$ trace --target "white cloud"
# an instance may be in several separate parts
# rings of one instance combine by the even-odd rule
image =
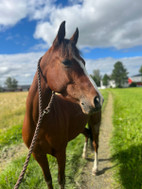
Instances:
[[[61,6],[56,4],[56,0],[19,0],[0,0],[0,30],[6,27],[14,25],[23,18],[27,17],[32,20],[38,20],[37,26],[34,35],[35,38],[40,38],[44,40],[50,46],[54,38],[60,23],[64,20],[68,21],[67,22],[67,36],[71,36],[74,31],[76,27],[79,27],[80,32],[79,47],[115,47],[119,49],[133,47],[133,46],[142,45],[142,21],[141,0],[104,0],[80,0],[72,1],[74,0],[69,0],[70,4],[67,6]]]
[[[128,48],[133,46],[142,45],[142,13],[140,3],[141,5],[141,0],[124,0],[126,1],[120,0],[95,0],[97,1],[91,0],[85,0],[80,4],[75,4],[71,6],[65,7],[56,7],[56,10],[50,13],[48,21],[43,21],[38,23],[34,36],[37,38],[41,38],[49,44],[47,45],[51,45],[61,21],[66,20],[67,22],[67,36],[70,36],[74,31],[76,26],[78,26],[80,31],[80,36],[79,43],[80,47],[108,47],[113,46],[119,49],[124,48]]]
[[[54,12],[54,6],[55,8],[54,2],[55,4],[56,0],[26,0],[27,3],[28,15],[30,18],[31,19],[39,20],[43,20],[49,17],[49,15],[53,10]]]
[[[0,3],[0,30],[4,28],[5,27],[13,26],[14,25],[23,18],[27,15],[27,10],[26,1],[20,0],[1,0]]]
[[[138,57],[132,57],[116,58],[109,57],[105,58],[101,58],[96,60],[86,60],[86,67],[89,73],[91,74],[93,70],[99,69],[102,75],[106,74],[110,75],[111,74],[114,67],[114,65],[117,61],[121,61],[129,73],[128,75],[131,76],[139,73],[140,66],[142,65],[142,56]]]
[[[3,85],[7,77],[12,77],[16,78],[17,81],[18,79],[19,84],[31,84],[35,73],[36,71],[37,64],[38,60],[43,54],[42,52],[38,53],[30,53],[24,54],[6,55],[0,55],[0,85]]]
[[[140,45],[142,45],[142,21],[141,0],[100,0],[69,0],[69,5],[65,6],[57,5],[55,0],[0,0],[0,31],[16,24],[22,19],[27,17],[31,20],[37,20],[37,24],[34,37],[43,39],[45,43],[43,43],[34,46],[31,50],[40,48],[44,48],[51,45],[56,35],[59,26],[62,21],[66,19],[66,27],[67,39],[71,36],[77,27],[79,28],[80,36],[78,44],[80,48],[89,47],[88,49],[97,47],[114,47],[118,49],[128,48]],[[33,53],[9,55],[0,55],[0,84],[4,83],[5,79],[9,76],[16,78],[19,82],[19,84],[27,84],[31,83],[36,69],[37,61],[43,53]],[[139,68],[142,64],[142,57],[129,57],[116,59],[109,57],[95,60],[86,60],[86,66],[89,73],[91,74],[94,69],[99,69],[102,75],[106,73],[111,74],[115,62],[122,61],[128,71],[130,76],[138,73]],[[6,40],[10,40],[12,36],[8,36]]]
[[[21,19],[28,17],[32,20],[34,19],[36,20],[40,20],[44,19],[48,17],[50,12],[52,11],[52,7],[54,7],[53,3],[56,1],[52,0],[54,1],[48,0],[27,0],[1,0],[0,3],[0,30],[13,26],[18,23]]]
[[[29,53],[25,54],[5,55],[0,55],[0,85],[3,85],[7,77],[13,77],[17,79],[20,85],[23,84],[31,84],[35,73],[37,68],[37,63],[39,59],[39,58],[45,53],[42,52],[38,53]],[[102,75],[106,74],[104,73],[111,74],[112,72],[114,63],[118,61],[122,61],[125,67],[129,73],[129,77],[135,74],[138,74],[139,69],[142,64],[142,56],[140,57],[129,57],[117,59],[113,58],[103,58],[95,60],[91,60],[91,59],[86,60],[86,67],[89,74],[91,74],[92,73],[94,69],[99,69]]]

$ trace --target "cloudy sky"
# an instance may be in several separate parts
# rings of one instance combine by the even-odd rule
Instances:
[[[87,70],[91,74],[94,69],[99,69],[102,75],[106,74],[111,74],[115,61],[122,61],[130,76],[137,74],[139,69],[142,64],[142,11],[141,0],[72,0],[64,1],[66,0],[0,0],[0,85],[4,84],[5,79],[9,76],[16,78],[20,84],[31,84],[36,68],[38,59],[46,52],[51,45],[56,35],[60,23],[64,20],[66,21],[66,37],[69,38],[78,26],[80,34],[78,43],[78,47],[81,51],[86,63]]]

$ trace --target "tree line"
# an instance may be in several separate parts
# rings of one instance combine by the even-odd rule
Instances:
[[[116,84],[116,87],[122,87],[124,83],[125,83],[128,78],[128,74],[127,70],[124,66],[122,62],[119,61],[115,63],[111,75],[104,74],[104,76],[102,77],[99,70],[94,70],[92,75],[91,76],[97,85],[97,86],[101,86],[101,81],[102,81],[104,86],[108,86],[110,80],[114,80]],[[17,89],[18,85],[18,81],[14,78],[10,77],[8,77],[5,82],[5,86],[9,89],[15,89],[13,90]],[[139,73],[142,74],[142,65],[139,70]]]
[[[11,77],[7,77],[7,78],[4,83],[5,87],[8,89],[12,90],[16,90],[18,86],[18,81],[16,79]],[[3,91],[1,85],[0,87],[0,91]]]
[[[119,61],[115,63],[114,66],[114,67],[111,74],[110,75],[106,74],[104,74],[103,78],[100,73],[100,70],[94,70],[92,75],[91,76],[95,82],[96,82],[97,86],[101,86],[101,80],[104,86],[108,86],[109,85],[109,81],[112,80],[114,80],[116,85],[116,87],[122,87],[124,83],[128,80],[128,72],[126,68],[124,66],[122,62]],[[139,73],[142,74],[142,65],[139,70]]]

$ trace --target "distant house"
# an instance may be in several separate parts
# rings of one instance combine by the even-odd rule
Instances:
[[[101,82],[100,89],[113,88],[117,87],[116,86],[116,84],[114,80],[109,80],[108,85],[107,86],[103,85],[103,81],[101,80],[100,84]]]
[[[30,85],[18,85],[16,89],[12,88],[2,87],[0,88],[0,92],[10,92],[23,91],[29,91],[30,87]]]
[[[30,85],[18,85],[17,89],[20,91],[29,91],[30,87]]]
[[[101,83],[100,89],[111,88],[116,88],[117,86],[114,80],[109,80],[108,85],[106,86],[104,86],[102,80]],[[124,83],[123,82],[122,87],[123,87],[125,88],[129,86],[127,78]]]
[[[136,74],[138,75],[134,75],[129,78],[128,77],[128,82],[130,86],[132,83],[136,83],[137,88],[138,87],[142,87],[142,74]]]

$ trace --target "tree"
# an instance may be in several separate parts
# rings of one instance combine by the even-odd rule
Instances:
[[[128,80],[128,75],[127,77],[128,73],[126,69],[125,69],[122,62],[119,61],[114,64],[114,68],[112,72],[111,78],[115,81],[117,87],[122,87],[122,86],[125,82],[127,78]]]
[[[5,82],[5,86],[6,84],[7,88],[12,89],[16,89],[18,84],[18,81],[14,78],[8,77]]]
[[[0,92],[2,92],[2,86],[0,84]]]
[[[95,82],[97,86],[100,86],[101,78],[102,78],[100,74],[100,71],[98,70],[94,70],[93,73],[93,75],[91,75],[92,78]]]
[[[139,70],[139,73],[142,74],[142,65]]]
[[[107,74],[105,74],[102,80],[103,81],[103,85],[106,86],[108,86],[110,78]]]
[[[141,73],[141,83],[142,81],[142,64],[139,70],[140,75]]]

